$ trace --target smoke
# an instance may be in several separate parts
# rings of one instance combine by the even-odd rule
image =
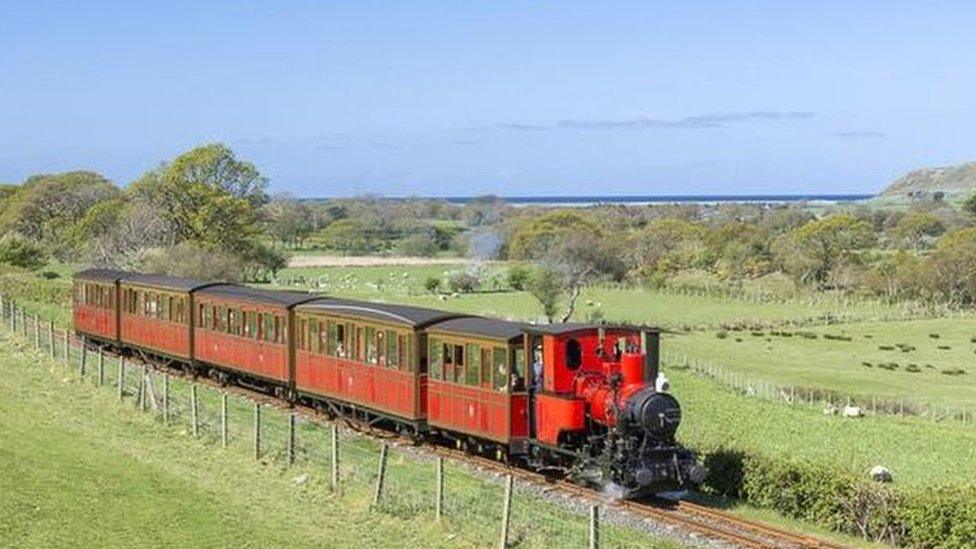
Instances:
[[[626,489],[618,484],[612,481],[604,484],[601,490],[602,495],[607,498],[614,501],[624,499],[626,495]]]
[[[497,255],[500,248],[503,243],[503,238],[496,230],[489,228],[480,228],[471,232],[469,239],[472,258],[480,260],[485,260],[494,259]]]

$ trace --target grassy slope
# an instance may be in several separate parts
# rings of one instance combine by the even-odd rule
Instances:
[[[974,363],[976,344],[971,341],[976,334],[976,324],[971,320],[948,319],[858,323],[808,330],[820,335],[829,334],[850,336],[852,341],[769,336],[756,337],[749,332],[730,332],[727,338],[719,339],[714,332],[696,332],[669,337],[666,342],[669,351],[698,357],[759,379],[802,386],[826,388],[840,392],[910,399],[960,407],[976,408],[976,369]],[[893,371],[879,368],[878,363],[899,363],[899,368]],[[945,375],[942,371],[957,368],[967,370],[964,375]],[[911,364],[916,364],[921,371],[914,373],[905,370]],[[901,351],[898,344],[916,347],[906,352]],[[882,347],[896,347],[892,350],[883,350]]]
[[[892,468],[897,483],[912,486],[946,483],[975,482],[972,472],[976,466],[976,428],[955,423],[935,423],[917,418],[867,417],[854,420],[825,415],[818,410],[802,406],[792,407],[779,403],[740,397],[716,387],[713,383],[683,371],[673,370],[670,374],[674,394],[682,403],[684,420],[678,435],[684,443],[700,449],[711,450],[717,449],[740,450],[780,459],[806,460],[828,464],[864,474],[876,464]]]
[[[429,510],[431,467],[395,450],[391,456],[388,497],[384,512],[370,512],[369,503],[377,442],[360,437],[343,444],[343,495],[331,495],[325,483],[325,467],[321,461],[301,461],[291,470],[279,465],[282,415],[270,409],[266,414],[267,455],[260,463],[251,460],[245,428],[250,411],[245,401],[231,398],[232,445],[227,451],[216,447],[213,436],[215,401],[213,391],[203,390],[201,409],[208,434],[198,439],[187,436],[186,409],[174,412],[174,426],[166,427],[132,407],[130,398],[120,406],[111,387],[99,389],[76,379],[75,372],[30,352],[8,352],[24,343],[0,331],[0,343],[6,351],[0,358],[0,468],[0,546],[133,546],[141,543],[162,546],[452,546],[484,546],[497,537],[500,487],[448,464],[445,522],[436,524]],[[513,537],[529,548],[544,546],[551,542],[578,545],[585,539],[586,521],[525,494],[517,494],[513,514]],[[606,536],[620,546],[673,547],[646,534],[606,526]],[[304,450],[323,448],[324,431],[303,423],[298,436]],[[185,401],[186,385],[174,380],[173,401]],[[311,480],[298,486],[292,480],[304,472]],[[558,529],[534,528],[531,524],[563,524]]]

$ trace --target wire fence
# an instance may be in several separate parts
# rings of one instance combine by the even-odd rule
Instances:
[[[635,527],[625,516],[602,517],[597,507],[581,501],[553,497],[537,485],[513,483],[513,476],[479,472],[408,445],[401,445],[366,435],[337,423],[298,414],[283,405],[274,405],[158,369],[137,359],[108,353],[86,339],[26,311],[15,302],[0,296],[3,327],[25,339],[35,352],[76,373],[84,381],[114,393],[114,397],[184,435],[194,437],[225,451],[244,451],[263,464],[295,469],[294,483],[307,485],[336,497],[371,501],[369,510],[409,520],[420,519],[436,521],[452,535],[479,546],[506,547],[520,545],[583,547],[646,547],[650,533]]]
[[[719,384],[743,396],[788,404],[792,406],[805,406],[822,410],[826,413],[857,416],[866,415],[912,416],[938,422],[951,421],[968,426],[976,426],[976,409],[938,405],[914,399],[882,397],[876,395],[839,391],[815,387],[777,383],[755,378],[714,363],[682,354],[664,352],[661,356],[662,363],[673,369],[685,370]]]

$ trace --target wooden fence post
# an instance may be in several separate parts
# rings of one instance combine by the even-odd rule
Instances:
[[[164,424],[169,424],[169,416],[170,408],[169,404],[170,388],[170,378],[168,372],[164,372],[163,385],[163,420]]]
[[[598,549],[599,545],[599,507],[593,504],[590,508],[589,533],[589,549]]]
[[[436,464],[436,476],[435,499],[435,516],[438,521],[443,517],[443,492],[444,478],[443,457],[437,457]]]
[[[261,437],[260,439],[261,431],[260,427],[261,419],[261,412],[260,403],[256,402],[254,404],[254,436],[253,440],[254,452],[254,459],[256,460],[260,459],[260,449]]]
[[[136,400],[135,404],[136,408],[140,409],[144,409],[143,402],[144,402],[145,380],[145,373],[139,376],[138,386],[136,393]]]
[[[507,545],[510,524],[513,483],[513,477],[510,473],[506,479],[503,506],[501,532],[499,546],[501,549],[505,549]]]
[[[69,363],[70,368],[70,355],[69,330],[65,328],[64,333],[64,345],[63,343],[64,350],[64,354],[63,358],[66,363]]]
[[[118,361],[117,380],[117,387],[118,397],[121,401],[124,395],[125,362],[125,358],[120,356]]]
[[[52,319],[49,323],[49,338],[51,357],[52,359],[56,359],[55,331],[54,326],[54,322]]]
[[[25,339],[28,335],[27,314],[25,309],[21,309],[21,316],[22,332]]]
[[[87,346],[85,336],[82,336],[80,342],[81,340],[81,346],[79,360],[79,373],[81,377],[85,377],[86,373]]]
[[[221,395],[221,439],[222,447],[226,448],[228,440],[227,408],[227,393],[223,392]]]
[[[287,462],[289,466],[293,464],[295,460],[295,451],[296,420],[296,416],[293,411],[289,416],[288,438],[287,443]]]
[[[333,491],[337,491],[339,488],[339,448],[338,425],[333,423],[331,430],[331,439],[332,445],[331,452],[332,456],[331,463],[331,486]]]
[[[199,437],[199,419],[198,410],[197,387],[195,383],[193,383],[190,388],[191,404],[191,411],[193,427],[193,433],[194,437]]]
[[[35,345],[35,350],[40,350],[41,346],[40,337],[40,322],[39,315],[35,313],[34,317]]]
[[[98,353],[98,386],[101,387],[104,383],[104,358],[105,358],[103,349],[99,348]]]
[[[17,307],[15,303],[12,303],[10,314],[10,326],[12,332],[16,333],[17,329]]]
[[[375,488],[373,502],[373,507],[378,506],[381,500],[382,492],[385,480],[388,449],[388,444],[384,443],[381,447],[378,470],[378,475]]]

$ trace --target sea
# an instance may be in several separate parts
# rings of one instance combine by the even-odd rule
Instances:
[[[848,203],[864,201],[874,198],[875,194],[761,194],[721,195],[604,195],[580,196],[500,196],[506,203],[516,206],[582,206],[604,204],[637,205],[679,203],[711,204],[716,203]],[[479,197],[443,197],[448,202],[462,205],[477,199]]]

